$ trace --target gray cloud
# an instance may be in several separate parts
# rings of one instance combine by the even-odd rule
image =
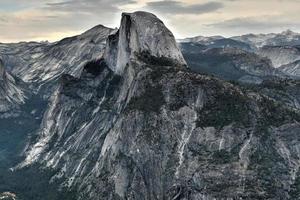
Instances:
[[[299,26],[300,22],[296,22],[286,21],[283,17],[281,20],[279,16],[259,16],[261,17],[235,18],[233,19],[220,22],[211,24],[207,24],[207,26],[210,26],[220,28],[238,28],[257,29],[268,29],[274,27],[280,27]]]
[[[66,0],[68,1],[64,1],[53,3],[47,3],[45,7],[45,9],[57,11],[70,12],[75,12],[94,13],[109,13],[114,12],[119,10],[117,6],[124,5],[133,3],[137,2],[133,0]]]
[[[33,38],[43,38],[48,39],[60,35],[67,34],[73,32],[82,32],[98,24],[101,24],[114,27],[119,22],[121,11],[119,6],[135,3],[135,0],[48,0],[43,2],[39,0],[28,0],[34,4],[34,7],[29,7],[36,12],[31,12],[31,10],[25,10],[20,13],[14,13],[8,14],[0,12],[0,25],[1,29],[0,40],[25,40]],[[20,1],[21,4],[26,0],[10,0],[13,1]]]
[[[300,31],[300,22],[298,13],[300,7],[299,0],[192,0],[0,0],[0,25],[1,29],[0,38],[0,42],[7,41],[32,40],[43,39],[57,40],[63,37],[79,33],[84,31],[98,24],[102,24],[111,27],[118,27],[121,12],[131,12],[135,10],[146,10],[158,15],[172,30],[177,37],[189,37],[195,35],[212,35],[221,34],[227,36],[249,33],[250,32],[278,32],[288,28],[296,31]],[[206,13],[214,13],[210,15],[203,15]],[[194,2],[193,6],[190,2]]]
[[[223,3],[217,2],[211,2],[200,4],[187,5],[179,1],[171,0],[165,0],[167,1],[148,2],[146,8],[159,12],[167,14],[200,14],[212,12],[224,7]]]

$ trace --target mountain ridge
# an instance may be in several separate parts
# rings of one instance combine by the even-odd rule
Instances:
[[[299,45],[300,43],[300,33],[297,33],[290,30],[287,30],[280,33],[276,33],[256,34],[247,34],[239,36],[224,37],[222,36],[197,36],[183,39],[179,39],[177,40],[179,43],[190,42],[198,43],[207,44],[207,45],[215,41],[229,39],[246,44],[250,45],[253,50],[259,49],[260,48],[264,46],[290,46]]]
[[[0,44],[0,51],[2,58],[6,63],[6,65],[10,72],[16,76],[21,78],[24,82],[35,82],[39,86],[56,79],[64,73],[68,73],[78,77],[80,74],[83,66],[88,60],[96,59],[102,55],[107,36],[115,30],[99,25],[77,36],[69,37],[53,43],[44,43],[30,42],[28,43],[24,42],[10,45],[6,44]],[[77,64],[77,68],[70,67]]]
[[[188,199],[227,199],[241,198],[264,199],[283,199],[297,196],[297,181],[299,177],[299,166],[297,160],[300,157],[297,144],[292,143],[298,137],[300,114],[295,110],[285,107],[261,94],[210,76],[198,74],[185,67],[185,62],[180,62],[179,66],[171,61],[178,60],[178,52],[171,60],[162,58],[156,51],[143,51],[143,45],[133,48],[122,58],[120,68],[114,67],[120,57],[118,51],[120,39],[122,48],[130,43],[132,35],[121,31],[108,39],[109,53],[104,57],[85,65],[79,78],[67,74],[62,77],[60,86],[52,97],[51,103],[46,113],[37,138],[28,149],[24,165],[29,166],[33,163],[38,163],[46,167],[52,168],[56,171],[51,180],[67,177],[63,185],[71,188],[75,187],[79,193],[78,199]],[[126,15],[120,26],[125,30],[132,30]],[[154,35],[153,41],[157,41],[161,36]],[[152,20],[153,15],[142,13]]]

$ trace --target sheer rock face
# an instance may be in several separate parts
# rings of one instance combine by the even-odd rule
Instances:
[[[176,43],[174,36],[156,16],[150,13],[142,12],[136,12],[134,13],[123,13],[122,16],[121,25],[119,31],[115,35],[111,35],[108,40],[106,50],[105,59],[108,65],[112,70],[118,74],[122,74],[127,63],[132,59],[137,60],[137,56],[142,53],[146,53],[152,56],[160,58],[160,57],[167,58],[171,60],[177,65],[187,65]]]
[[[65,184],[70,187],[77,187],[79,194],[78,199],[108,200],[123,199],[139,199],[143,200],[162,199],[189,199],[193,200],[206,199],[295,199],[299,193],[298,185],[300,178],[299,166],[300,152],[299,140],[300,120],[299,114],[279,105],[263,96],[251,91],[243,91],[238,87],[220,80],[191,72],[185,69],[185,63],[168,56],[158,55],[150,51],[127,51],[127,56],[119,55],[119,41],[133,41],[121,38],[121,27],[119,33],[109,37],[109,47],[116,46],[107,50],[109,56],[85,66],[81,77],[77,78],[67,75],[62,78],[60,87],[52,97],[50,106],[46,113],[36,141],[28,149],[25,160],[21,166],[28,165],[37,162],[58,171],[51,179],[67,177]],[[136,13],[128,16],[145,21],[152,20],[152,14]],[[117,64],[120,58],[125,58],[125,66]]]

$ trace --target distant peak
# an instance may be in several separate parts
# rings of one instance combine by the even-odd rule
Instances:
[[[92,28],[88,30],[81,34],[82,35],[95,35],[97,33],[108,32],[114,30],[110,28],[100,24],[100,25],[95,26]]]
[[[131,59],[136,60],[138,59],[137,55],[147,52],[150,56],[158,58],[162,57],[171,60],[175,63],[183,66],[187,64],[186,63],[177,45],[175,38],[171,32],[164,24],[161,20],[157,18],[154,14],[146,12],[139,11],[132,13],[123,13],[119,30],[108,38],[105,55],[104,58],[110,68],[117,73],[121,74],[126,66]]]
[[[204,36],[198,35],[200,36],[191,37],[183,39],[177,40],[180,42],[198,42],[200,43],[205,42],[203,43],[207,42],[210,42],[216,40],[220,40],[225,39],[225,37],[217,35],[213,36]]]
[[[93,30],[106,29],[112,29],[101,24],[100,24],[98,25],[97,25],[86,31],[87,32]]]
[[[286,35],[293,35],[297,34],[297,33],[289,29],[287,29],[287,30],[282,32],[281,34]]]

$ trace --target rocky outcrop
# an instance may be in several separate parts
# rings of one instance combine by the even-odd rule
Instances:
[[[62,78],[60,87],[52,97],[51,104],[46,113],[36,141],[28,149],[25,160],[20,166],[29,166],[34,163],[39,163],[56,171],[51,180],[67,177],[65,185],[71,188],[75,187],[79,192],[78,199],[192,199],[295,199],[299,193],[298,183],[299,177],[300,145],[296,142],[299,138],[300,120],[299,113],[250,90],[243,90],[239,87],[211,77],[191,72],[185,67],[185,62],[181,60],[180,53],[168,48],[177,44],[169,44],[169,39],[163,43],[166,47],[158,46],[158,50],[152,49],[149,33],[160,31],[156,26],[138,33],[129,30],[141,30],[133,28],[143,22],[156,22],[157,18],[150,14],[140,13],[124,14],[119,32],[109,37],[107,51],[103,59],[87,64],[80,78],[66,75]],[[136,43],[139,39],[144,37],[145,43]],[[170,54],[159,54],[166,50],[172,50]],[[159,37],[154,37],[155,42],[165,40]],[[121,49],[127,51],[122,54]],[[166,30],[163,26],[162,33]]]
[[[184,66],[186,63],[176,43],[173,35],[155,15],[149,13],[143,12],[137,12],[133,13],[123,13],[122,16],[121,25],[119,30],[116,34],[109,36],[106,49],[106,52],[104,58],[106,62],[111,69],[118,74],[122,74],[126,65],[132,59],[137,60],[137,56],[144,54],[158,58],[167,59],[175,65],[180,65]]]
[[[0,193],[0,199],[3,200],[17,200],[17,196],[13,193],[7,192],[2,192],[4,193]]]

